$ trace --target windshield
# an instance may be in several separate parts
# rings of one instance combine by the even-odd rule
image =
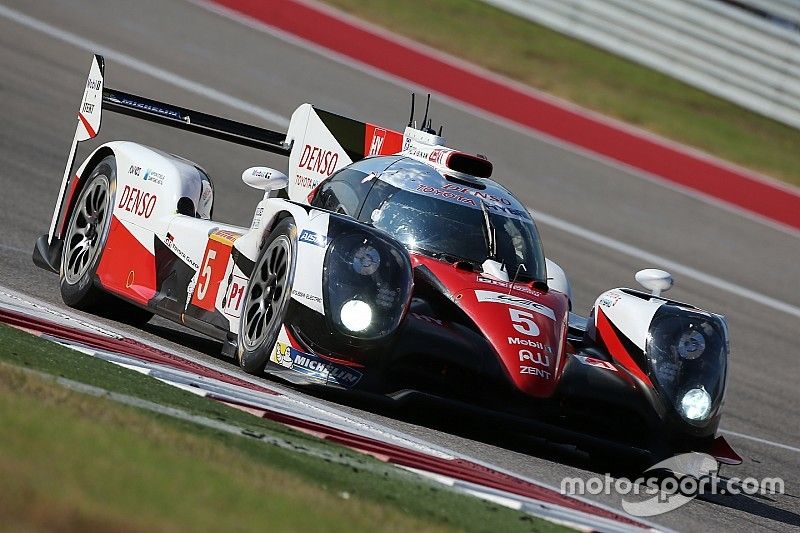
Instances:
[[[494,205],[478,203],[483,209],[469,206],[402,189],[378,180],[373,187],[362,211],[362,219],[396,238],[409,249],[448,260],[465,260],[480,266],[487,258],[504,264],[511,280],[516,274],[518,280],[546,280],[545,263],[538,233],[531,219],[503,215]]]

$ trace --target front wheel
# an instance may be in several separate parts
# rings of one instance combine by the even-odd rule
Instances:
[[[267,238],[249,280],[239,326],[237,358],[240,365],[246,372],[255,374],[263,371],[277,339],[288,307],[294,275],[296,256],[297,231],[293,219],[285,219],[274,228]]]
[[[108,156],[99,162],[92,171],[81,190],[70,217],[65,236],[60,269],[60,291],[64,302],[71,307],[95,313],[135,325],[143,325],[153,316],[151,312],[120,300],[102,290],[95,283],[96,271],[102,255],[110,229],[116,186],[116,164],[114,156]]]

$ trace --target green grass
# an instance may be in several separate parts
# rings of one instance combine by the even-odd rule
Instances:
[[[0,522],[5,530],[243,530],[278,530],[351,531],[376,530],[552,531],[560,527],[480,500],[458,495],[366,456],[174,388],[153,379],[0,325],[0,469]],[[290,441],[296,449],[311,450],[316,454],[298,453],[254,439],[227,433],[72,391],[17,367],[25,367],[181,409]],[[321,453],[337,460],[320,460]]]
[[[800,186],[800,131],[756,114],[664,75],[475,0],[322,0],[347,12],[406,36],[547,92],[765,174]]]

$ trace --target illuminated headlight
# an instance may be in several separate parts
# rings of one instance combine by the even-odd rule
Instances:
[[[362,275],[366,276],[374,274],[379,268],[381,260],[379,252],[375,247],[369,245],[365,245],[358,248],[354,253],[352,265],[355,272]]]
[[[681,358],[689,360],[694,360],[703,354],[706,345],[705,338],[702,333],[696,330],[690,330],[683,333],[678,340],[677,351]]]
[[[372,311],[369,305],[361,300],[354,299],[346,302],[342,307],[340,311],[340,319],[342,324],[351,331],[356,332],[360,332],[368,328],[372,320]]]
[[[330,217],[329,233],[336,235],[328,246],[323,266],[323,295],[325,315],[332,330],[349,338],[348,343],[383,338],[397,331],[404,318],[413,288],[413,273],[409,255],[402,245],[385,234],[344,218]]]
[[[694,388],[685,393],[680,403],[681,414],[688,420],[695,421],[701,421],[708,417],[711,407],[711,396],[702,388]]]

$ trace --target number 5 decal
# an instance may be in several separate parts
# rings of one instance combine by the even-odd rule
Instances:
[[[209,311],[214,311],[220,285],[225,275],[230,255],[231,247],[214,239],[212,235],[208,242],[201,266],[191,303],[196,306]]]
[[[534,314],[514,308],[509,308],[510,317],[511,319],[513,328],[518,332],[530,336],[538,336],[540,332],[539,328],[533,320]]]
[[[197,301],[204,301],[211,280],[212,268],[210,263],[216,258],[216,250],[209,249],[206,255],[205,261],[197,285]]]

